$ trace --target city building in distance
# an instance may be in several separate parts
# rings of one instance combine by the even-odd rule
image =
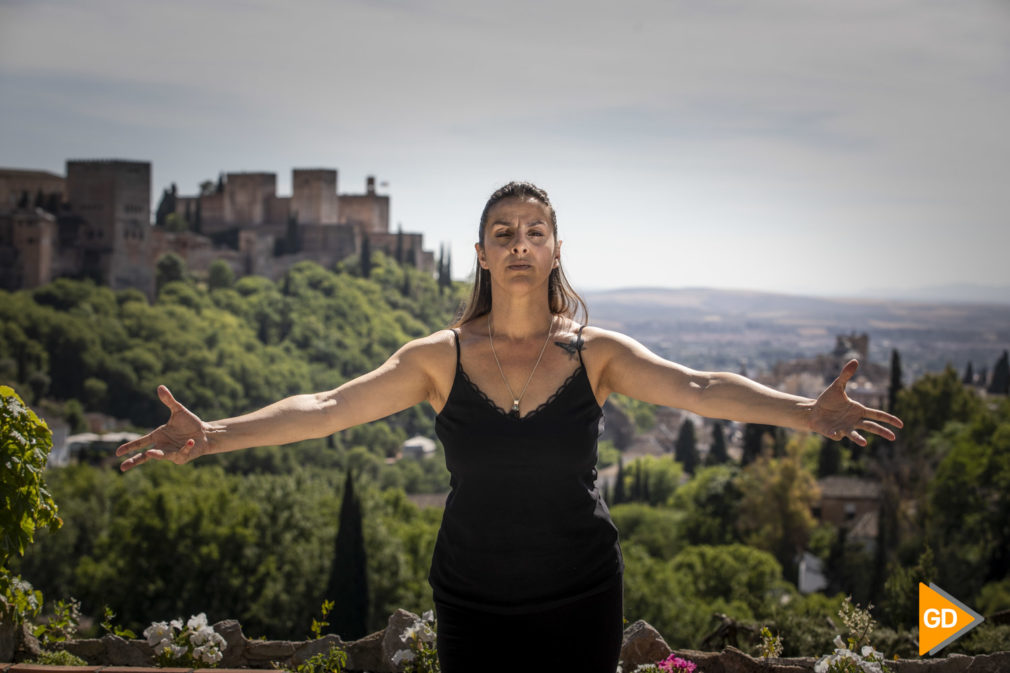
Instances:
[[[331,269],[337,262],[361,252],[366,239],[370,250],[380,250],[406,264],[434,272],[434,253],[423,249],[423,234],[389,230],[389,196],[376,193],[374,177],[367,177],[364,194],[338,194],[338,170],[325,168],[293,169],[291,196],[278,196],[275,173],[227,173],[202,184],[197,195],[180,195],[174,184],[163,192],[152,223],[151,192],[151,162],[116,160],[67,160],[65,177],[43,171],[0,169],[0,289],[34,288],[58,277],[91,278],[114,289],[137,288],[154,297],[157,259],[169,252],[179,255],[195,275],[205,274],[214,260],[225,260],[238,276],[256,274],[278,280],[293,263],[309,260]]]

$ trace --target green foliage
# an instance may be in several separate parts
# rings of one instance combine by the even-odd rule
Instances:
[[[37,530],[44,528],[56,530],[62,523],[57,513],[58,509],[46,483],[44,473],[52,443],[49,428],[22,400],[13,389],[7,386],[0,386],[0,490],[3,494],[0,510],[0,568],[6,568],[9,558],[24,555],[27,545],[33,541]]]
[[[294,669],[280,669],[283,670],[290,670],[294,673],[342,673],[345,669],[347,659],[347,655],[345,651],[336,644],[324,651],[312,656],[304,662],[294,667]]]
[[[608,400],[614,404],[620,409],[632,420],[637,431],[642,433],[647,432],[655,427],[655,405],[644,402],[619,394],[612,394]]]
[[[208,286],[211,291],[230,288],[234,285],[235,278],[234,272],[229,264],[222,260],[218,259],[211,263],[208,269]]]
[[[114,624],[112,620],[115,619],[115,612],[107,604],[103,609],[103,614],[102,621],[100,625],[103,630],[110,634],[127,639],[134,639],[138,637],[132,630],[123,628]]]
[[[783,649],[781,636],[777,634],[772,634],[768,627],[762,627],[760,634],[761,641],[760,656],[764,658],[773,658],[781,656]]]
[[[742,494],[739,524],[744,540],[755,547],[772,552],[787,571],[787,577],[793,577],[796,556],[806,545],[814,525],[811,508],[818,494],[816,483],[811,472],[802,465],[803,446],[797,437],[792,437],[787,447],[787,455],[781,458],[762,456],[745,468],[738,483]]]
[[[327,616],[334,606],[334,601],[324,600],[320,608],[321,620],[317,620],[313,618],[310,628],[311,633],[313,638],[317,639],[322,637],[322,629],[329,625],[329,622],[325,621]]]
[[[50,648],[57,643],[63,643],[74,639],[77,633],[81,619],[80,602],[72,598],[65,600],[57,600],[54,606],[54,611],[45,624],[40,625],[35,628],[35,636],[39,638],[43,647]]]
[[[75,666],[80,667],[87,666],[88,662],[82,658],[69,652],[62,650],[44,650],[37,656],[27,660],[23,663],[34,665],[43,666]]]
[[[666,455],[660,456],[645,455],[624,466],[622,477],[624,481],[623,488],[627,501],[645,502],[652,505],[669,505],[680,482],[683,472],[681,464],[675,461],[673,456]]]
[[[741,492],[737,484],[740,474],[739,468],[723,465],[718,465],[700,470],[691,481],[681,487],[674,495],[673,506],[676,511],[681,512],[680,534],[687,544],[708,544],[712,545],[731,544],[741,541],[736,526],[740,513]]]
[[[681,425],[675,445],[675,454],[676,460],[680,463],[687,474],[694,474],[696,468],[699,462],[699,457],[695,434],[695,427],[693,422],[690,418],[686,418]]]

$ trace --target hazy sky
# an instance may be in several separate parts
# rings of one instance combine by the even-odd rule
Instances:
[[[292,167],[337,167],[341,192],[361,192],[368,173],[389,184],[393,225],[425,233],[429,248],[451,243],[455,277],[471,270],[477,218],[488,194],[510,178],[530,179],[547,188],[558,210],[566,269],[578,288],[707,286],[835,295],[955,283],[1010,286],[1010,4],[1004,0],[670,1],[347,2],[38,0],[0,0],[0,166],[63,171],[67,158],[126,158],[153,162],[153,205],[172,181],[187,195],[221,171],[275,171],[281,195],[289,194]]]

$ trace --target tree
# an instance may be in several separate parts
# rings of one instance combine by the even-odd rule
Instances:
[[[842,456],[840,443],[824,436],[821,443],[821,447],[818,458],[817,475],[820,478],[836,475],[840,472]]]
[[[675,459],[680,462],[687,474],[693,474],[699,462],[698,450],[697,449],[694,423],[690,418],[686,418],[681,424],[675,446]]]
[[[994,367],[990,384],[988,388],[988,392],[994,394],[1006,395],[1010,394],[1010,357],[1007,350],[1004,350]]]
[[[890,382],[888,390],[888,411],[894,413],[896,406],[898,393],[903,388],[902,379],[902,371],[900,355],[897,349],[892,349],[891,360]]]
[[[761,456],[765,448],[765,439],[766,435],[774,433],[774,426],[751,423],[747,423],[744,428],[743,447],[743,452],[741,462],[741,466],[746,466]]]
[[[787,577],[793,580],[796,570],[796,557],[805,547],[815,523],[810,510],[818,496],[818,488],[813,476],[803,465],[801,444],[795,438],[789,442],[786,455],[781,458],[762,457],[744,469],[739,484],[742,495],[739,525],[746,543],[771,552],[787,571]]]
[[[973,385],[975,378],[973,369],[973,365],[970,360],[967,364],[964,375],[962,381],[966,385]]]
[[[714,421],[712,429],[712,441],[706,464],[710,466],[715,465],[720,465],[729,462],[729,457],[727,449],[723,424],[721,421]]]
[[[360,254],[360,273],[363,278],[369,278],[371,274],[372,266],[371,252],[369,238],[366,234],[362,239]]]
[[[234,273],[230,265],[223,260],[219,259],[212,262],[208,270],[208,286],[210,290],[229,288],[233,286],[234,282]]]
[[[170,188],[164,190],[156,210],[155,223],[158,226],[166,226],[168,215],[175,213],[176,209],[176,186],[173,182]]]
[[[397,232],[395,258],[397,263],[402,266],[404,262],[404,251],[403,238],[404,236],[401,223],[398,223]]]
[[[158,260],[156,264],[156,295],[161,293],[162,288],[170,282],[184,280],[186,276],[186,266],[184,260],[175,253],[169,252],[162,255]]]
[[[623,456],[619,456],[618,461],[618,468],[613,491],[613,504],[619,504],[627,501],[627,497],[624,484],[625,476]]]
[[[354,492],[352,469],[347,469],[335,546],[334,558],[326,594],[327,598],[334,601],[335,606],[330,615],[332,628],[346,641],[360,638],[367,634],[369,596],[368,592],[367,571],[361,504]]]

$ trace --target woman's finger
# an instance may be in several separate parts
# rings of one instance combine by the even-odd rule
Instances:
[[[159,398],[173,413],[183,407],[179,402],[178,403],[168,388],[164,385],[158,385],[157,392]]]
[[[835,383],[845,386],[855,373],[857,371],[859,364],[857,360],[851,358],[844,366],[836,379]]]
[[[889,429],[873,421],[864,419],[859,425],[860,429],[880,436],[890,441],[895,441],[895,434]]]
[[[860,446],[865,447],[867,443],[866,439],[861,435],[854,429],[847,431],[847,437],[856,444]]]
[[[898,417],[878,409],[867,409],[865,415],[866,417],[875,421],[880,421],[896,427],[900,429],[903,427],[903,422]]]
[[[131,452],[143,449],[155,443],[153,437],[154,431],[139,438],[132,440],[121,445],[116,449],[115,454],[117,456],[121,456]]]

